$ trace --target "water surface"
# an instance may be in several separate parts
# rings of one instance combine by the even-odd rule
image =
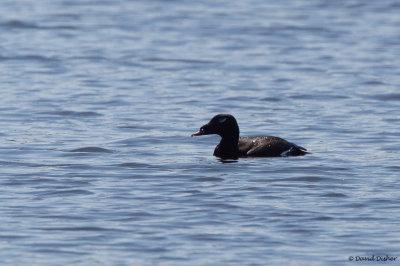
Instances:
[[[2,2],[0,25],[0,166],[1,199],[0,216],[1,264],[6,265],[90,265],[103,264],[126,265],[190,265],[230,264],[245,265],[344,265],[350,256],[400,256],[399,239],[399,178],[400,67],[398,57],[399,46],[400,6],[396,1],[288,1],[272,2],[254,0],[241,3],[226,1],[81,1],[75,0],[38,2],[19,0]],[[258,135],[276,135],[307,148],[312,154],[291,158],[248,158],[225,164],[211,155],[219,140],[217,136],[190,138],[190,134],[218,113],[232,113],[237,119],[243,136]]]

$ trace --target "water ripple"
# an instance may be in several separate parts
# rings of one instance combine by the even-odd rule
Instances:
[[[71,150],[70,151],[70,152],[87,153],[112,153],[112,151],[104,148],[98,147],[82,147],[84,148],[79,148]]]

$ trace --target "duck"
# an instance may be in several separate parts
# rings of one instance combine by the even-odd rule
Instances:
[[[201,127],[198,132],[192,133],[190,137],[216,134],[221,137],[220,143],[215,148],[213,155],[222,159],[237,159],[240,157],[275,157],[302,156],[308,154],[307,149],[304,148],[279,137],[271,136],[263,136],[239,137],[239,127],[235,117],[229,114],[217,114],[209,122]]]

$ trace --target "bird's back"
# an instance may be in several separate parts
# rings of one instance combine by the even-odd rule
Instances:
[[[295,156],[304,155],[307,153],[305,148],[302,147],[278,137],[270,136],[258,136],[256,137],[240,137],[238,144],[239,152],[239,156],[245,156],[266,157],[289,156]]]

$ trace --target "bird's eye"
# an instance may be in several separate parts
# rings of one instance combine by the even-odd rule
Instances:
[[[219,123],[224,123],[227,119],[228,118],[225,117],[221,118],[217,121],[219,121]]]

